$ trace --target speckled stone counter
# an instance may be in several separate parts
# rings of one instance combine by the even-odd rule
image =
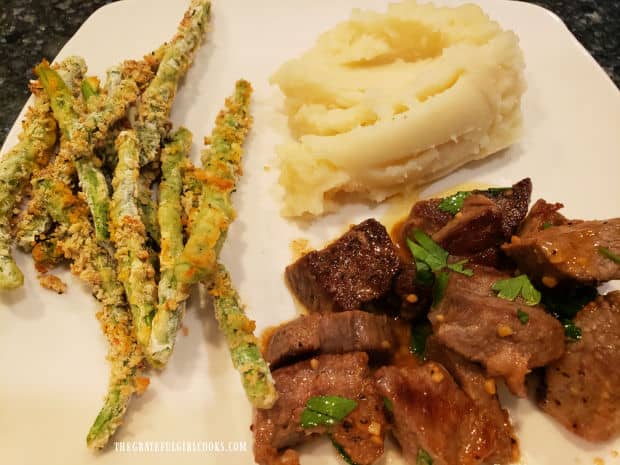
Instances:
[[[104,4],[111,3],[109,0],[0,0],[0,125],[0,145],[3,141],[28,96],[27,82],[32,77],[31,69],[42,57],[53,58],[64,44],[75,32],[91,13]],[[620,0],[541,0],[536,3],[556,13],[602,66],[618,86],[620,86]]]

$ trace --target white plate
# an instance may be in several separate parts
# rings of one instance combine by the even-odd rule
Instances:
[[[0,464],[122,464],[126,463],[229,464],[252,463],[251,412],[213,317],[193,303],[185,321],[190,334],[180,337],[175,353],[164,373],[152,376],[148,393],[132,402],[125,423],[114,439],[120,441],[245,441],[247,452],[125,453],[111,449],[97,456],[85,448],[85,435],[101,405],[107,382],[106,344],[94,315],[99,305],[77,280],[65,274],[71,289],[61,297],[39,288],[30,258],[18,253],[16,259],[26,274],[26,285],[21,290],[0,295]],[[312,2],[228,0],[214,3],[213,27],[177,97],[172,116],[175,125],[185,124],[195,134],[194,157],[198,152],[203,135],[209,134],[215,115],[238,77],[245,77],[255,85],[254,130],[247,146],[244,175],[234,201],[239,213],[221,255],[260,330],[296,315],[296,309],[282,279],[283,268],[291,261],[290,240],[304,236],[317,246],[341,232],[346,225],[371,216],[381,218],[386,207],[350,206],[305,228],[282,220],[274,195],[277,175],[273,150],[285,128],[285,121],[277,112],[277,91],[268,85],[268,77],[283,61],[310,47],[319,33],[346,18],[353,7],[384,9],[387,0],[316,0]],[[535,196],[565,203],[568,216],[587,218],[620,217],[620,156],[620,97],[616,87],[555,15],[539,7],[524,3],[490,0],[478,2],[495,20],[518,33],[526,57],[528,90],[524,99],[525,135],[519,144],[481,163],[469,165],[426,190],[430,194],[469,180],[504,185],[528,175],[533,177]],[[102,76],[106,68],[126,58],[138,58],[172,36],[187,2],[164,0],[128,0],[108,5],[96,12],[64,47],[58,58],[74,54],[85,56],[91,72]],[[596,445],[586,444],[537,411],[530,401],[513,399],[507,401],[522,444],[524,465],[591,463],[595,456],[615,462],[612,451],[620,449],[620,441]],[[330,445],[320,441],[304,448],[304,464],[340,463]],[[381,460],[383,464],[398,463],[398,454],[392,450]],[[19,127],[15,124],[6,141],[7,147],[15,143]]]

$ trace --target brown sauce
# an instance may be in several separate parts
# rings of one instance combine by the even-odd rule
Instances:
[[[420,360],[410,352],[410,336],[411,332],[410,327],[410,323],[396,316],[393,328],[398,346],[392,358],[391,364],[404,367],[411,366],[416,366],[420,365]]]
[[[404,228],[407,218],[408,217],[404,217],[393,225],[392,229],[390,231],[390,236],[396,247],[402,259],[407,260],[411,260],[411,255],[407,245],[404,238]]]

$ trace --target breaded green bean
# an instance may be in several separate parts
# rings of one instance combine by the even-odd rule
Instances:
[[[183,209],[183,223],[186,236],[190,236],[200,204],[204,182],[202,178],[203,171],[194,166],[189,159],[186,164],[187,165],[183,172],[183,176],[182,197],[181,201]]]
[[[25,252],[30,252],[35,244],[37,238],[47,231],[51,226],[49,214],[43,206],[46,202],[48,193],[39,187],[44,179],[56,179],[71,185],[75,174],[75,170],[70,155],[66,149],[67,144],[61,139],[59,154],[55,157],[51,164],[36,172],[31,183],[33,187],[32,196],[23,215],[17,225],[16,230],[17,243]],[[77,98],[81,93],[80,86],[87,69],[83,58],[76,56],[72,56],[53,66],[73,96]]]
[[[149,351],[151,359],[159,366],[165,365],[173,349],[176,336],[182,320],[185,304],[181,300],[185,298],[184,291],[177,284],[174,272],[175,261],[183,249],[183,228],[180,215],[181,207],[182,177],[183,166],[191,149],[192,133],[185,128],[181,128],[172,135],[169,143],[164,146],[161,155],[162,176],[159,188],[159,207],[158,211],[159,229],[161,233],[160,272],[160,280],[158,286],[158,295],[159,303],[157,311],[153,319]]]
[[[97,239],[105,242],[109,237],[108,225],[109,207],[109,193],[105,177],[99,168],[94,156],[92,141],[97,139],[97,134],[103,136],[112,123],[124,115],[126,106],[137,98],[137,86],[133,82],[125,80],[118,83],[119,93],[108,94],[107,103],[99,112],[89,113],[83,122],[75,108],[75,103],[70,90],[63,81],[58,73],[45,62],[41,62],[34,70],[50,99],[51,106],[67,144],[66,150],[70,154],[76,169],[81,187],[85,195],[94,222]],[[120,71],[112,71],[118,75],[120,80]]]
[[[92,287],[93,294],[104,306],[96,315],[109,344],[108,359],[112,365],[107,393],[104,403],[87,436],[87,443],[89,447],[97,449],[103,448],[121,423],[129,402],[134,393],[143,391],[148,381],[137,376],[142,365],[143,357],[132,330],[132,318],[125,299],[124,290],[116,271],[116,267],[109,250],[96,240],[94,228],[88,216],[88,207],[82,199],[74,195],[69,185],[58,179],[44,179],[46,195],[43,199],[48,203],[44,206],[63,233],[59,235],[61,242],[60,246],[65,258],[71,260],[71,271]]]
[[[255,323],[246,316],[237,293],[232,284],[229,274],[223,265],[218,263],[213,284],[208,291],[213,297],[215,315],[221,330],[224,334],[230,351],[233,365],[240,374],[243,386],[249,401],[257,408],[270,408],[278,398],[278,394],[268,364],[263,358],[259,348],[257,339],[254,334]]]
[[[218,255],[224,241],[229,226],[235,216],[230,197],[241,171],[242,145],[251,125],[251,118],[249,114],[249,105],[252,86],[247,81],[241,80],[236,83],[234,95],[226,101],[226,108],[219,113],[210,141],[210,146],[203,156],[203,170],[204,184],[200,204],[191,233],[183,250],[175,265],[176,280],[187,285],[202,281],[210,281],[214,276]]]
[[[57,65],[51,65],[58,73],[65,84],[70,90],[74,98],[80,98],[82,91],[81,87],[87,70],[86,62],[81,56],[70,56]]]
[[[167,46],[161,59],[156,76],[145,91],[138,106],[138,120],[137,131],[141,149],[141,166],[156,160],[159,155],[161,142],[167,133],[169,115],[180,79],[184,76],[192,62],[206,29],[210,16],[210,0],[193,0],[179,26],[177,33]]]
[[[17,243],[21,249],[27,252],[31,251],[37,242],[37,238],[44,234],[51,227],[52,223],[47,206],[49,204],[54,204],[54,193],[49,190],[55,180],[72,186],[75,169],[70,154],[66,152],[62,144],[59,152],[51,163],[36,174],[32,181],[33,190],[31,199],[16,228]]]
[[[247,81],[240,80],[236,83],[234,95],[226,101],[225,108],[217,117],[216,124],[209,142],[211,147],[202,154],[203,170],[194,172],[203,183],[201,188],[187,186],[186,191],[192,193],[201,190],[201,199],[194,221],[189,220],[190,236],[175,266],[175,277],[177,281],[178,297],[175,303],[184,298],[184,291],[194,282],[201,281],[208,285],[213,299],[216,316],[220,327],[226,337],[234,367],[239,371],[246,394],[251,403],[258,408],[270,408],[278,397],[268,365],[261,355],[254,332],[254,322],[245,315],[239,297],[232,284],[227,271],[217,260],[230,223],[235,218],[230,196],[241,173],[242,146],[251,126],[249,111],[251,87]],[[190,210],[188,217],[194,216]]]
[[[134,330],[139,344],[146,353],[149,344],[152,320],[156,310],[156,294],[155,271],[149,260],[149,252],[146,246],[146,234],[145,227],[141,219],[137,203],[137,195],[139,172],[139,144],[135,131],[122,131],[117,140],[118,163],[116,167],[112,184],[114,189],[110,212],[111,238],[116,250],[115,256],[118,263],[118,276],[124,286],[127,298],[133,317]]]
[[[9,220],[13,215],[13,211],[19,203],[23,191],[27,184],[38,161],[48,156],[56,141],[56,123],[51,114],[48,97],[38,89],[37,84],[32,84],[31,89],[36,97],[34,103],[29,109],[24,121],[18,144],[14,147],[0,159],[0,217],[4,218],[0,225],[0,289],[14,289],[23,285],[23,275],[13,259],[11,253],[12,237]]]
[[[157,217],[158,213],[158,208],[157,203],[153,197],[153,191],[150,185],[151,181],[145,176],[141,175],[138,180],[138,188],[137,199],[139,211],[143,223],[144,223],[147,235],[153,242],[159,246],[161,239],[159,226]]]

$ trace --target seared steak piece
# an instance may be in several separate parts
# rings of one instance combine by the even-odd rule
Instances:
[[[518,235],[522,237],[533,234],[552,226],[557,226],[565,224],[569,222],[563,215],[557,212],[565,206],[560,203],[551,204],[540,198],[532,207],[522,224],[519,230]]]
[[[454,218],[431,237],[453,255],[462,256],[472,255],[505,241],[502,226],[503,213],[495,201],[482,194],[471,194],[464,200],[462,209]]]
[[[443,211],[438,207],[443,199],[433,199],[417,202],[413,207],[402,229],[405,238],[410,236],[413,229],[420,229],[428,234],[451,254],[462,257],[469,257],[471,262],[495,266],[500,263],[499,246],[513,235],[527,213],[532,187],[530,179],[526,178],[514,185],[510,189],[500,190],[475,190],[465,198],[461,210],[455,215]]]
[[[470,360],[482,363],[490,376],[500,376],[504,377],[510,390],[516,395],[524,397],[526,393],[524,383],[526,374],[533,368],[543,366],[560,357],[564,351],[564,330],[560,322],[550,315],[540,306],[526,306],[520,297],[512,301],[497,297],[495,292],[491,288],[495,282],[512,277],[507,274],[488,267],[472,266],[474,274],[470,277],[457,273],[451,272],[442,298],[429,314],[433,329],[440,342]],[[518,319],[518,310],[526,312],[530,320],[524,324]]]
[[[521,237],[514,237],[509,244],[505,244],[502,248],[517,264],[522,271],[539,280],[548,287],[553,287],[563,281],[575,281],[582,284],[595,284],[620,278],[620,264],[602,254],[600,248],[604,247],[616,255],[620,255],[620,217],[603,221],[590,221],[572,222],[568,224],[550,227]]]
[[[368,357],[363,351],[338,355],[321,355],[316,358],[291,365],[272,371],[279,398],[271,409],[256,409],[252,428],[255,438],[254,451],[255,461],[260,465],[288,464],[292,465],[300,463],[295,451],[286,449],[323,433],[330,432],[333,438],[344,450],[354,462],[363,465],[369,465],[382,455],[386,420],[384,415],[382,399],[378,395],[368,367]],[[309,398],[325,395],[334,395],[356,400],[359,406],[340,423],[330,428],[322,426],[305,429],[300,426],[301,415]]]
[[[265,357],[273,369],[289,361],[322,353],[340,353],[362,351],[381,358],[388,356],[396,349],[396,343],[390,321],[386,315],[377,315],[361,311],[346,311],[346,312],[322,314],[311,314],[307,316],[302,316],[277,328],[273,333],[267,345]]]
[[[437,232],[455,217],[451,213],[441,210],[439,207],[443,199],[441,198],[431,198],[433,199],[422,200],[415,203],[412,208],[402,228],[402,232],[405,238],[410,237],[412,229],[419,229],[431,235]]]
[[[569,430],[590,441],[604,441],[620,434],[620,345],[620,291],[615,291],[599,297],[582,309],[574,319],[575,325],[581,328],[582,337],[579,341],[569,344],[563,357],[546,368],[546,394],[540,405],[544,411],[554,417]]]
[[[379,369],[375,375],[379,392],[391,401],[394,431],[395,436],[401,446],[406,462],[415,464],[419,448],[422,448],[431,455],[434,465],[472,465],[481,463],[491,452],[495,438],[495,429],[484,417],[480,416],[475,404],[458,386],[447,371],[440,365],[432,361],[420,366],[410,364],[406,366],[386,366]]]
[[[369,219],[354,227],[330,245],[319,251],[313,251],[302,257],[286,268],[286,277],[292,290],[299,300],[309,309],[320,313],[358,309],[364,304],[372,301],[387,293],[390,289],[394,278],[401,269],[401,263],[397,250],[384,226],[373,219]]]
[[[501,407],[496,393],[495,380],[491,378],[487,378],[482,368],[478,365],[468,360],[439,342],[436,336],[430,336],[426,343],[426,357],[443,365],[455,379],[458,384],[473,401],[479,412],[495,429],[495,441],[490,454],[484,462],[501,465],[516,462],[520,454],[517,439],[512,427],[508,412]]]

